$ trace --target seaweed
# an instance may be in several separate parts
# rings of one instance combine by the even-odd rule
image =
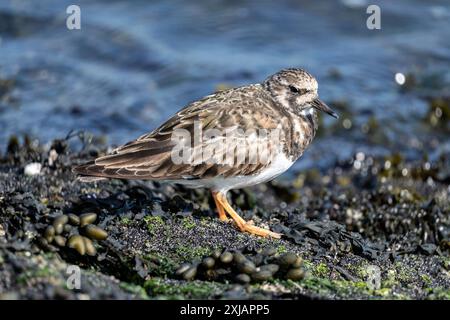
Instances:
[[[7,151],[0,159],[0,298],[68,299],[101,298],[128,299],[183,298],[302,299],[306,298],[361,299],[448,299],[450,284],[448,273],[450,241],[448,183],[448,155],[444,154],[435,161],[423,160],[406,160],[400,155],[374,158],[357,154],[354,158],[339,162],[323,170],[303,170],[295,179],[279,181],[232,192],[231,199],[245,217],[286,235],[280,240],[260,238],[239,232],[234,225],[217,220],[212,198],[207,190],[190,190],[182,187],[149,182],[112,180],[89,184],[78,182],[71,172],[71,167],[107,151],[86,135],[73,134],[45,146],[36,144],[27,139],[12,138]],[[225,268],[228,273],[211,280],[199,268],[196,280],[181,278],[176,272],[181,264],[197,265],[217,250],[231,252],[241,252],[258,263],[262,252],[270,252],[278,258],[291,253],[303,259],[302,270],[289,281],[284,271],[268,278],[263,272],[249,283],[236,267]],[[89,213],[97,215],[96,225],[107,233],[108,238],[95,242],[96,255],[81,255],[76,250],[52,244],[42,245],[42,239],[48,226],[63,215],[80,217]],[[67,284],[69,266],[79,266],[82,277],[80,289],[68,289]],[[38,175],[24,175],[24,167],[34,161],[43,165]],[[73,146],[69,141],[77,136],[83,143]],[[374,281],[374,270],[380,272]]]

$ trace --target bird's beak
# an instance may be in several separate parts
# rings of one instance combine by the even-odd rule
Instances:
[[[327,105],[322,101],[320,99],[316,99],[310,104],[316,109],[322,111],[328,114],[337,119],[338,117],[337,113],[335,112]]]

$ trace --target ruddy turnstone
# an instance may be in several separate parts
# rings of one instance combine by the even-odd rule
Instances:
[[[263,236],[279,238],[281,235],[266,229],[258,227],[240,217],[227,201],[226,193],[231,189],[241,188],[269,181],[287,170],[300,157],[315,135],[317,128],[317,110],[323,111],[336,118],[337,114],[318,98],[318,83],[312,75],[302,69],[290,68],[279,71],[259,84],[253,84],[215,93],[188,105],[155,130],[114,150],[111,154],[100,157],[89,163],[76,167],[72,170],[79,175],[82,181],[92,181],[108,178],[157,180],[183,184],[189,187],[203,187],[211,190],[221,220],[227,220],[227,214],[231,217],[241,231]],[[210,132],[206,140],[201,132]],[[233,130],[239,134],[230,135]]]

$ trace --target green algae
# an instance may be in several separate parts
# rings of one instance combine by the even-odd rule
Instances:
[[[326,277],[329,275],[330,271],[330,270],[326,264],[324,263],[319,263],[318,266],[317,264],[313,270],[313,275],[314,275],[318,277]]]
[[[213,250],[213,249],[205,247],[199,246],[192,247],[188,246],[181,245],[176,248],[176,249],[175,253],[181,261],[190,261],[198,259],[200,259],[205,256],[209,255]]]
[[[134,284],[123,281],[119,283],[120,288],[126,291],[135,295],[139,299],[145,299],[143,300],[149,299],[149,297],[144,287]]]
[[[59,273],[47,266],[45,267],[39,267],[35,269],[29,270],[27,270],[18,275],[17,280],[18,283],[26,283],[31,280],[38,278],[43,278],[43,279],[51,277],[55,277],[59,276]]]
[[[287,252],[288,251],[285,245],[279,245],[276,247],[277,253],[278,254],[280,255]]]
[[[181,220],[182,226],[188,230],[194,229],[196,227],[196,223],[194,222],[194,218],[190,217],[186,217]]]
[[[161,229],[161,227],[164,227],[164,221],[161,217],[157,216],[148,216],[144,217],[144,222],[146,223],[148,232],[152,235],[155,235],[157,230]]]

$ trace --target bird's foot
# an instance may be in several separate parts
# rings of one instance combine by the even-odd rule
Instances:
[[[278,239],[281,238],[281,234],[273,232],[267,229],[255,226],[248,222],[243,223],[245,224],[238,225],[241,231],[246,232],[260,236],[265,237],[270,237]]]
[[[227,200],[225,194],[218,192],[213,192],[213,197],[217,206],[219,215],[219,219],[223,221],[227,221],[226,213],[228,213],[242,232],[246,232],[260,236],[267,237],[277,238],[277,239],[281,238],[281,234],[276,233],[271,231],[267,229],[261,228],[253,225],[253,221],[246,221],[236,213],[234,209],[230,205]]]

